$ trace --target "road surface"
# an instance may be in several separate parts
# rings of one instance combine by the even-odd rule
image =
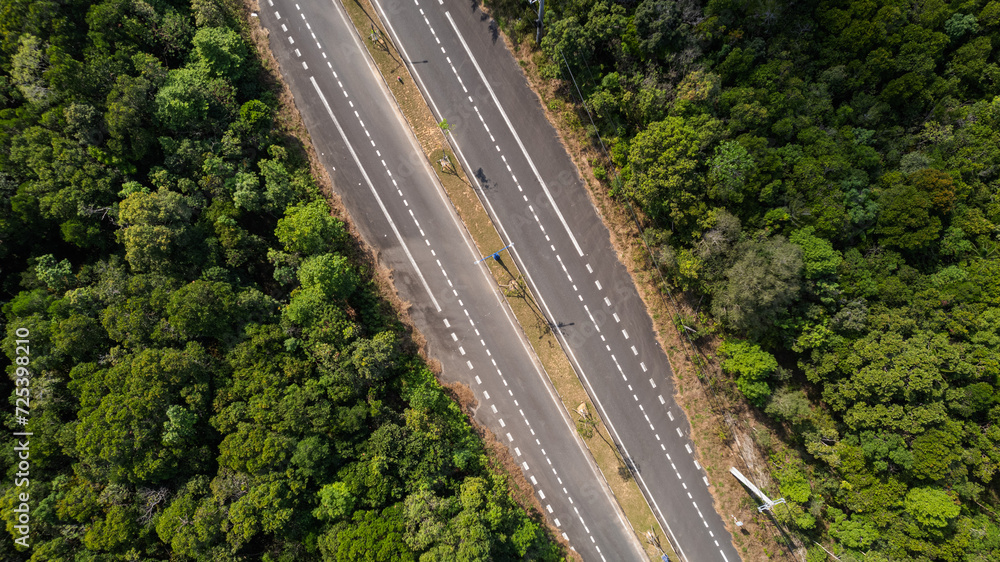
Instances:
[[[410,66],[435,115],[451,124],[450,138],[465,167],[477,179],[479,193],[524,274],[550,324],[561,327],[556,334],[622,452],[629,460],[641,489],[679,554],[686,560],[735,562],[741,559],[708,491],[712,478],[727,478],[725,466],[711,476],[697,463],[687,418],[674,400],[673,375],[665,353],[657,343],[650,318],[627,271],[612,248],[609,234],[595,211],[575,166],[559,141],[515,60],[498,37],[488,15],[466,0],[373,0],[393,39]]]
[[[411,133],[396,108],[340,4],[335,1],[301,3],[285,0],[261,0],[259,18],[269,33],[269,42],[322,162],[365,241],[377,250],[380,262],[394,271],[394,283],[402,298],[411,303],[410,316],[426,338],[428,355],[441,360],[446,378],[469,384],[479,402],[475,417],[507,445],[534,488],[546,516],[585,560],[637,560],[645,558],[638,540],[621,513],[606,484],[580,440],[571,421],[505,305],[485,265],[474,265],[479,256]]]

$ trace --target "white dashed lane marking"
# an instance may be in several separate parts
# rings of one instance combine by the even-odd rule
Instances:
[[[556,254],[556,258],[571,284],[574,291],[578,293],[578,298],[581,302],[584,300],[582,295],[580,295],[576,285],[572,285],[573,281],[568,269],[558,253],[554,244],[550,244],[550,250]],[[473,108],[482,123],[485,130],[495,144],[495,139],[479,109],[475,104],[475,100],[470,95],[467,99],[473,104]],[[519,191],[523,192],[523,188],[517,181],[516,177],[512,175],[512,170],[509,163],[506,158],[506,155],[502,153],[501,147],[497,144],[495,145],[496,150],[501,153],[500,155],[503,162],[515,183]],[[544,234],[545,230],[532,205],[528,204],[528,208],[539,227]],[[451,57],[445,57],[459,82],[462,86],[464,91],[467,91],[450,58]],[[585,310],[598,333],[600,329],[588,306],[584,305]],[[651,422],[648,415],[644,411],[644,409],[640,403],[640,409],[644,412],[644,416],[647,422],[650,426],[651,431],[655,431],[655,427]],[[615,358],[613,354],[612,357],[615,361],[616,365],[626,382],[628,380],[624,370]],[[622,321],[618,313],[613,311],[613,317],[618,324]],[[629,346],[634,356],[638,356],[638,351],[635,345]],[[630,337],[626,329],[621,330],[624,339],[628,340]],[[595,285],[598,290],[603,290],[603,287],[599,280],[595,280]],[[613,306],[610,300],[606,295],[603,300],[608,307]],[[648,372],[648,369],[644,362],[640,362],[640,367],[643,372]],[[591,264],[587,263],[586,266],[588,273],[594,273]],[[655,381],[650,377],[649,382],[652,388],[657,388]],[[665,404],[665,400],[661,394],[657,397],[661,404]],[[678,436],[683,437],[683,432],[677,427]],[[428,22],[428,26],[435,37],[437,39],[435,32]],[[674,419],[672,414],[668,410],[668,415],[671,421]],[[638,397],[634,393],[633,396],[634,400],[638,402]],[[659,434],[655,434],[657,441],[661,440]],[[550,237],[546,233],[545,237],[547,241],[550,241]],[[527,195],[522,198],[527,202],[528,200]],[[605,337],[601,335],[601,340],[605,342]],[[661,444],[661,449],[665,450],[665,445]],[[678,478],[681,479],[681,475],[678,471],[677,474]],[[688,448],[690,453],[690,446],[686,444],[686,448]],[[605,347],[610,351],[610,346]],[[442,53],[446,52],[442,47]],[[631,390],[631,385],[629,385],[629,389]],[[593,540],[593,536],[589,538]],[[604,558],[602,554],[602,559]]]
[[[469,93],[461,77],[458,73],[449,57],[447,57],[447,52],[442,46],[442,53],[446,55],[446,59],[452,69],[455,76],[461,86],[466,93]],[[478,109],[478,107],[473,106],[482,123],[486,131],[494,142],[495,143],[495,139],[493,135]],[[572,285],[572,277],[569,272],[567,267],[562,261],[560,256],[557,254],[557,259],[561,265],[563,270]],[[540,229],[544,234],[545,229],[534,210],[530,205],[529,209],[534,217]],[[568,226],[564,224],[567,228],[567,231],[569,234],[580,255],[583,255],[582,249],[580,249],[578,244],[575,238],[571,232],[569,232]],[[508,172],[512,172],[509,165],[506,160],[506,156],[502,152],[501,147],[497,144],[495,144],[495,147],[501,154],[503,161],[507,164]],[[438,43],[440,44],[440,40],[437,37],[436,33],[425,16],[424,17],[425,22]],[[512,178],[519,191],[524,192],[523,188],[518,182],[516,177],[511,173]],[[590,531],[583,522],[583,520],[581,517],[581,523],[583,523],[585,529],[591,541],[596,543],[594,536],[590,535]],[[534,435],[535,433],[533,429],[530,429],[530,423],[526,416],[525,417],[523,411],[521,411],[522,416],[525,422],[529,427],[531,434]],[[470,322],[474,327],[474,322],[472,321],[468,310],[463,310],[463,313],[468,317],[470,317]],[[507,387],[507,382],[502,376],[498,368],[497,372],[501,377],[502,382]],[[530,480],[532,481],[533,485],[537,485],[537,481],[534,476],[530,476]],[[467,365],[470,369],[474,369],[473,365],[471,361],[467,361]],[[587,266],[588,272],[593,273],[593,269],[588,263]],[[513,443],[513,438],[508,432],[507,436],[509,441]],[[546,461],[550,466],[553,462],[546,456]],[[413,219],[419,230],[420,228],[419,224],[414,216]],[[367,129],[365,129],[366,136],[371,139],[371,136]],[[572,498],[568,496],[568,494],[564,487],[564,493],[567,493],[567,497],[572,504]],[[387,173],[391,176],[391,171],[390,173],[384,161],[383,164],[386,168]],[[476,379],[478,384],[482,384],[481,380],[477,375]],[[547,509],[551,514],[552,510],[550,505],[546,505]],[[486,346],[486,342],[482,339],[480,339],[481,345]],[[465,354],[465,350],[460,346],[460,353]],[[539,494],[544,500],[544,494],[539,489]],[[374,149],[376,145],[374,140],[371,140],[371,143]],[[583,296],[578,294],[579,301],[583,301]],[[546,194],[548,195],[548,191],[545,185],[543,183],[542,187],[546,190]],[[430,241],[425,239],[425,243],[430,247]],[[505,423],[501,418],[500,423],[503,428]],[[522,466],[524,466],[525,471],[527,471],[528,467],[526,463]],[[474,103],[474,99],[470,96],[469,98],[470,102]],[[551,248],[554,253],[556,249],[554,245],[552,245]],[[447,278],[447,274],[442,267],[442,272]],[[513,392],[510,390],[507,391],[513,398]],[[520,451],[517,447],[515,449],[519,456],[520,455]],[[414,0],[415,5],[419,6],[419,2],[416,0]],[[445,320],[446,327],[450,327],[447,320]],[[607,304],[610,306],[610,301],[607,299],[605,299]],[[453,335],[453,341],[457,341],[457,337]],[[488,355],[491,355],[488,347],[486,350]],[[491,404],[491,409],[496,410],[495,406]],[[346,91],[344,91],[345,97],[349,97]],[[560,218],[565,224],[565,222],[560,213]],[[450,280],[448,280],[449,286],[453,285]],[[602,553],[601,557],[603,561],[605,559]],[[404,201],[404,205],[408,206],[408,203]],[[557,473],[553,467],[553,474]],[[597,283],[598,288],[601,288],[599,283]],[[545,455],[544,448],[542,451],[543,455]],[[577,291],[576,287],[574,285],[574,291]],[[441,1],[443,0],[439,0],[439,4],[444,2]],[[401,197],[403,192],[399,191]],[[492,361],[495,368],[495,361]],[[625,376],[623,370],[622,372],[623,377]],[[321,47],[317,42],[317,46],[321,48]],[[395,180],[393,180],[393,184],[396,184]],[[487,394],[483,394],[489,399]],[[450,14],[447,14],[450,20]],[[457,297],[457,291],[454,291],[456,295]],[[540,175],[538,180],[541,181]],[[420,234],[423,235],[422,229]],[[305,20],[305,16],[303,15],[303,19]],[[336,75],[334,72],[334,76],[336,79]],[[557,214],[559,209],[556,209]],[[599,547],[597,552],[600,552]],[[324,52],[324,59],[326,56]],[[342,84],[339,85],[343,88]],[[547,234],[546,236],[547,240],[548,238]],[[421,11],[421,12],[423,16],[423,12]],[[626,338],[628,337],[626,333]],[[561,479],[559,481],[561,484]],[[309,29],[311,30],[311,26]],[[331,69],[332,71],[332,64]],[[307,24],[308,27],[308,21]],[[536,441],[537,444],[537,438]]]

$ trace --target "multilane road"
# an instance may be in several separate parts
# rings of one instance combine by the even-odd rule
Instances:
[[[410,316],[426,338],[429,355],[441,360],[446,377],[469,384],[480,403],[475,416],[505,443],[533,486],[546,516],[585,560],[641,560],[646,556],[577,435],[570,420],[484,266],[472,264],[480,257],[369,59],[341,5],[334,1],[298,4],[288,0],[261,0],[261,22],[269,32],[270,44],[322,162],[365,240],[379,252],[379,261],[394,271],[394,282],[402,298],[412,303]]]
[[[609,234],[593,207],[573,163],[562,146],[513,58],[496,35],[490,18],[473,4],[451,0],[373,0],[393,39],[406,58],[436,116],[452,124],[451,139],[466,169],[477,179],[479,193],[519,265],[564,348],[632,469],[646,498],[679,554],[687,560],[735,562],[740,559],[708,489],[712,482],[695,457],[687,419],[673,399],[672,373],[665,354],[656,341],[652,323],[631,279],[612,248]],[[726,477],[725,467],[712,477]]]

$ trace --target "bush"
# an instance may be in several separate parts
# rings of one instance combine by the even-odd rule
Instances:
[[[719,348],[719,352],[728,358],[722,362],[723,369],[729,373],[738,374],[737,387],[750,403],[759,408],[764,407],[771,393],[771,389],[764,380],[773,374],[778,367],[776,359],[769,353],[762,350],[758,345],[745,342],[726,342]]]

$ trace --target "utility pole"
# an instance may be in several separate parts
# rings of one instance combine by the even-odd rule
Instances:
[[[542,36],[543,29],[544,7],[544,0],[529,0],[529,4],[533,4],[537,1],[539,5],[538,12],[538,16],[535,23],[536,25],[536,43],[540,44]]]
[[[776,500],[772,500],[767,496],[739,471],[735,467],[731,467],[730,471],[735,477],[755,494],[764,504],[758,507],[758,509],[761,513],[765,510],[771,510],[775,504],[776,505],[785,503],[785,498],[780,498]],[[740,526],[739,521],[736,525]]]

